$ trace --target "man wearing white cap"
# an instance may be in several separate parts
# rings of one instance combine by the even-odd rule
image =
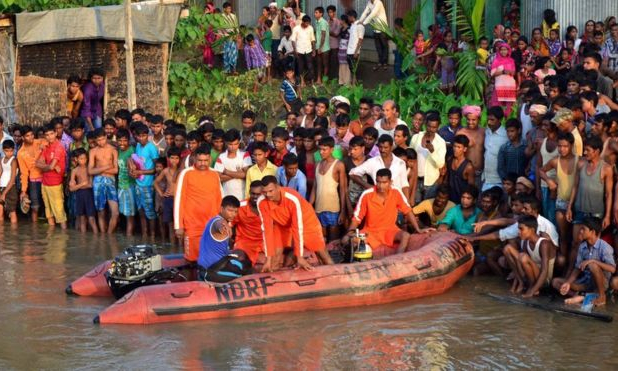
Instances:
[[[573,122],[573,115],[572,111],[566,108],[562,108],[556,112],[554,117],[551,121],[557,125],[559,131],[565,133],[572,133],[575,140],[574,144],[573,149],[574,154],[580,157],[583,155],[583,141],[580,133],[578,129]]]
[[[269,18],[273,23],[270,29],[272,33],[272,42],[270,51],[272,56],[277,56],[279,45],[281,41],[281,20],[280,15],[278,9],[277,2],[271,2],[268,7],[269,7]]]

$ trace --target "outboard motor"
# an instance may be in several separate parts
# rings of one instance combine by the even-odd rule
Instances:
[[[180,274],[177,269],[162,269],[162,256],[156,251],[158,247],[151,245],[137,245],[126,248],[120,255],[115,257],[109,269],[105,274],[107,282],[112,292],[117,299],[138,287],[164,283],[171,280]]]

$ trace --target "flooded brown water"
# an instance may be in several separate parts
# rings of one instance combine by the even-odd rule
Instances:
[[[95,264],[114,255],[129,243],[140,242],[120,237],[101,237],[57,230],[49,234],[46,227],[23,224],[16,230],[0,226],[0,324],[0,369],[281,369],[467,369],[618,369],[618,360],[612,352],[617,348],[616,325],[571,317],[511,304],[505,304],[479,294],[479,290],[505,293],[506,285],[497,279],[467,277],[444,295],[390,305],[237,319],[144,326],[99,326],[92,323],[93,317],[112,302],[109,298],[67,297],[63,291],[67,283],[86,272]],[[617,315],[615,303],[608,310]]]

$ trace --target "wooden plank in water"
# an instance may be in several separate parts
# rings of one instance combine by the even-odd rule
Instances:
[[[537,298],[525,299],[518,297],[507,295],[500,295],[487,292],[483,294],[497,300],[503,302],[523,305],[538,309],[550,311],[563,314],[598,320],[605,322],[613,322],[613,316],[609,314],[596,312],[586,312],[579,309],[567,306],[563,304],[559,304],[548,302],[545,303]]]

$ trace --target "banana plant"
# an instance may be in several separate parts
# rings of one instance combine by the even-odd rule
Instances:
[[[448,8],[456,10],[448,13],[450,22],[456,25],[458,33],[462,36],[462,38],[471,44],[468,51],[448,54],[443,49],[436,52],[440,55],[448,55],[457,61],[457,79],[456,84],[461,94],[475,100],[482,100],[488,80],[486,72],[482,69],[477,69],[478,56],[476,52],[481,38],[484,36],[484,20],[485,0],[446,0]]]

